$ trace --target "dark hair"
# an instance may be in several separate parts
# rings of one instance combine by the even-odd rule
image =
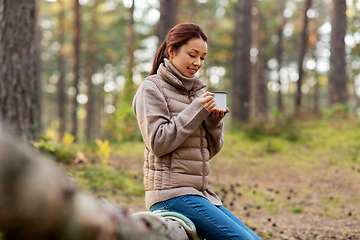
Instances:
[[[177,53],[181,46],[188,44],[189,41],[194,38],[198,38],[204,40],[206,43],[208,38],[201,27],[195,24],[191,23],[183,23],[175,26],[168,32],[163,42],[157,51],[154,57],[152,69],[149,74],[149,76],[157,73],[158,68],[163,61],[164,63],[164,58],[169,58],[167,49],[170,45]]]

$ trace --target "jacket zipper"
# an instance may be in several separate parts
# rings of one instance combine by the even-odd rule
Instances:
[[[203,132],[201,127],[202,123],[200,126],[200,147],[202,162],[203,166],[202,177],[202,185],[201,190],[203,190],[205,183],[205,160],[203,150]]]
[[[202,161],[203,168],[202,171],[202,185],[200,190],[204,191],[203,190],[205,183],[205,159],[203,149],[203,133],[202,128],[203,122],[202,122],[199,127],[200,129],[200,150]],[[191,95],[194,95],[194,91],[188,91],[188,97],[190,101],[191,102],[192,102],[191,97]]]

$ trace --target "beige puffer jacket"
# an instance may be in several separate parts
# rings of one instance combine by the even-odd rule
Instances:
[[[179,78],[179,74],[184,78],[180,73],[175,74],[161,63],[157,74],[147,77],[141,84],[134,98],[133,106],[145,145],[144,158],[144,184],[147,196],[146,196],[147,208],[157,201],[163,201],[173,197],[189,194],[206,196],[210,194],[214,199],[214,203],[222,205],[215,194],[208,190],[208,175],[210,171],[209,160],[219,152],[223,144],[223,122],[219,119],[213,119],[209,117],[209,111],[201,104],[197,98],[204,93],[204,85],[196,76],[191,90],[187,91]],[[166,64],[171,64],[168,60]]]

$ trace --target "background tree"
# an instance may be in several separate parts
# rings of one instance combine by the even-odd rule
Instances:
[[[263,55],[262,30],[262,25],[263,27],[261,16],[261,9],[259,5],[258,1],[253,1],[253,9],[256,9],[256,14],[254,14],[253,29],[253,38],[254,46],[257,52],[255,61],[253,69],[253,85],[254,111],[254,117],[256,122],[265,122],[267,119],[268,110],[267,87],[267,82],[265,76],[266,65],[266,61]]]
[[[328,75],[329,81],[329,92],[328,90],[329,98],[329,104],[332,105],[336,103],[340,103],[345,104],[348,100],[346,87],[347,83],[346,70],[346,61],[345,44],[344,40],[346,32],[347,21],[346,12],[346,2],[341,0],[333,0],[331,4],[331,24],[332,28],[330,46],[331,44],[330,66],[330,70]]]
[[[74,0],[74,13],[75,17],[74,22],[74,34],[73,38],[74,58],[74,64],[73,69],[74,75],[73,86],[75,91],[74,92],[74,96],[72,100],[72,115],[71,113],[72,121],[72,129],[71,134],[76,137],[77,136],[78,120],[77,122],[78,101],[77,96],[78,98],[79,90],[78,88],[80,76],[80,52],[81,38],[80,40],[81,32],[81,20],[80,5],[79,0]]]
[[[58,90],[57,89],[58,97],[58,110],[59,128],[58,133],[61,140],[66,130],[66,120],[67,112],[66,110],[67,96],[65,92],[65,82],[66,68],[64,52],[63,47],[64,49],[65,26],[64,27],[65,21],[64,23],[65,17],[65,13],[63,0],[58,0],[59,7],[60,9],[58,15],[58,40],[59,44],[58,57],[58,67],[59,71]]]
[[[36,33],[37,13],[36,0],[25,1],[15,0],[0,0],[0,64],[1,68],[0,75],[0,120],[15,134],[20,134],[26,139],[34,139],[38,138],[40,123],[36,121],[39,119],[40,111],[40,107],[37,98],[39,87],[36,62],[36,44],[35,39]]]
[[[128,59],[126,77],[124,92],[122,97],[123,101],[131,102],[133,98],[135,92],[135,88],[133,80],[134,57],[135,40],[134,27],[134,16],[135,0],[132,0],[132,4],[130,8],[129,7],[128,17],[127,28],[126,26],[127,52]]]
[[[236,22],[234,34],[234,54],[233,85],[233,105],[232,114],[234,122],[246,122],[249,120],[250,112],[250,91],[251,73],[250,50],[252,42],[252,2],[247,0],[239,0],[237,5],[237,9]]]
[[[281,87],[281,76],[280,71],[282,67],[282,63],[283,45],[284,44],[283,39],[283,32],[286,21],[286,19],[284,15],[286,0],[279,0],[278,26],[277,31],[278,41],[276,45],[276,56],[278,67],[278,79],[279,89],[277,96],[277,107],[280,112],[283,112],[283,105]]]
[[[84,55],[79,74],[85,73],[79,82],[77,116],[78,125],[77,138],[82,142],[91,128],[92,138],[110,138],[114,140],[124,140],[134,133],[133,139],[139,139],[135,127],[126,127],[134,120],[131,109],[122,104],[123,99],[130,91],[124,90],[129,68],[129,58],[133,55],[132,80],[127,82],[135,88],[148,74],[154,53],[159,43],[157,30],[161,23],[169,23],[161,19],[171,11],[171,6],[165,10],[161,8],[172,1],[149,1],[141,2],[135,1],[133,12],[133,41],[128,40],[127,28],[132,1],[110,1],[98,1],[97,7],[93,6],[94,1],[81,1],[83,31],[86,38],[81,39],[82,46],[80,56]],[[274,119],[274,109],[278,109],[277,99],[281,93],[284,109],[283,114],[290,118],[295,111],[295,95],[297,91],[298,75],[298,50],[303,28],[301,22],[303,11],[298,11],[306,1],[286,0],[285,11],[280,11],[279,1],[262,0],[252,2],[259,5],[261,31],[254,31],[251,42],[252,49],[250,59],[253,64],[253,80],[263,78],[263,93],[258,94],[252,85],[249,121],[259,116],[254,113],[267,105],[269,121]],[[207,90],[221,90],[229,92],[229,106],[233,106],[234,73],[240,70],[232,64],[235,56],[235,38],[237,1],[194,0],[177,0],[177,22],[194,22],[202,26],[209,38],[208,45],[209,52],[204,65],[198,75],[207,86]],[[318,85],[319,97],[319,112],[323,111],[327,108],[326,101],[328,89],[328,73],[330,45],[329,16],[326,2],[315,2],[308,12],[310,22],[317,19],[318,36],[311,52],[305,53],[303,61],[302,106],[305,110],[312,110],[314,105],[313,96]],[[43,50],[41,57],[43,61],[42,82],[44,115],[42,120],[47,133],[58,129],[59,124],[57,114],[56,101],[59,88],[58,81],[60,74],[56,54],[59,50],[58,29],[55,15],[60,12],[59,3],[52,0],[39,0],[41,4],[39,20],[42,30],[41,42]],[[359,91],[355,85],[359,74],[357,69],[358,55],[357,33],[358,19],[355,13],[359,10],[359,6],[347,1],[349,8],[348,15],[353,23],[349,26],[347,39],[355,39],[354,46],[347,44],[350,48],[346,55],[352,70],[349,81],[354,84],[351,112],[355,114],[356,108],[355,101]],[[67,17],[64,21],[64,42],[62,46],[64,61],[69,69],[74,69],[74,57],[72,51],[73,23],[75,15],[71,12],[73,1],[63,1],[64,10]],[[94,57],[94,67],[90,83],[88,62],[91,34],[96,36],[96,53]],[[65,76],[65,94],[68,99],[74,99],[73,71],[66,71]],[[280,43],[278,30],[279,24],[279,14],[286,19],[283,29],[282,37],[281,72],[277,63],[280,55],[276,50]],[[68,116],[68,131],[71,132],[72,100],[63,116]],[[102,23],[91,33],[93,20],[92,13],[95,7],[97,20]],[[266,103],[255,102],[256,95],[264,97]],[[315,61],[316,68],[308,69],[309,63]],[[93,114],[87,109],[92,102]],[[93,120],[92,127],[87,127],[89,120]],[[315,50],[317,54],[316,59],[311,55]],[[93,86],[93,97],[88,91]],[[253,14],[255,26],[257,16]],[[231,107],[231,113],[238,110]],[[246,89],[246,85],[240,85],[242,89]],[[132,50],[130,55],[129,49],[133,43]],[[240,76],[247,76],[242,71]]]
[[[160,46],[166,35],[169,30],[177,24],[177,16],[178,10],[179,0],[160,0],[160,18],[158,23],[157,36],[159,40],[158,46],[159,45]]]
[[[94,140],[93,128],[94,120],[94,105],[95,107],[94,100],[94,88],[92,80],[93,75],[95,72],[95,66],[96,44],[96,35],[95,37],[97,26],[98,26],[97,15],[98,0],[95,0],[93,6],[91,6],[91,20],[90,27],[88,31],[88,44],[86,62],[86,69],[85,73],[87,81],[87,87],[88,91],[87,94],[88,100],[86,103],[86,141]]]
[[[308,10],[310,9],[312,4],[312,0],[305,0],[302,14],[302,21],[303,19],[302,26],[302,31],[300,36],[298,52],[298,77],[299,75],[297,82],[297,91],[295,97],[295,113],[299,113],[301,105],[302,95],[302,81],[304,73],[303,68],[303,66],[304,56],[307,50],[308,46],[308,40],[309,36],[307,31],[309,19],[307,15]]]

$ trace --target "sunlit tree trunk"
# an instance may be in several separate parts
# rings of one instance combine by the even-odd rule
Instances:
[[[59,135],[59,139],[62,139],[63,136],[66,128],[66,108],[67,96],[65,90],[65,80],[66,68],[63,50],[64,40],[64,23],[65,17],[64,4],[63,0],[58,0],[59,6],[58,22],[59,26],[58,31],[58,40],[60,47],[58,51],[58,67],[60,75],[59,76],[57,93],[58,95],[58,100],[57,98],[58,104],[58,109],[59,129],[58,133]]]
[[[40,122],[36,122],[39,120],[40,108],[37,96],[39,89],[39,85],[37,72],[36,35],[37,15],[36,0],[20,1],[22,0],[0,0],[0,102],[0,121],[4,123],[11,131],[15,135],[20,135],[26,139],[36,139],[39,132]]]
[[[135,5],[135,0],[132,0],[132,5],[130,9],[129,7],[129,14],[128,21],[126,29],[127,51],[128,57],[127,69],[125,81],[125,85],[122,97],[122,100],[126,102],[131,102],[133,98],[135,90],[135,85],[133,81],[134,56],[134,47],[135,49],[134,42],[135,38],[134,33],[134,19],[133,17]]]
[[[35,54],[36,70],[35,92],[36,94],[33,95],[37,113],[35,117],[35,121],[37,124],[36,130],[36,135],[38,135],[34,138],[37,139],[43,130],[42,119],[42,85],[41,80],[42,66],[41,55],[42,49],[41,44],[42,34],[41,27],[38,23],[39,9],[40,3],[39,5],[40,0],[36,0],[36,6],[37,4],[36,11],[36,18],[35,16],[36,22],[36,31],[35,40],[36,50]]]
[[[236,21],[234,39],[233,81],[233,100],[232,115],[234,123],[242,122],[246,122],[249,120],[250,110],[249,106],[250,98],[251,67],[250,56],[250,52],[252,37],[252,1],[246,0],[239,0],[237,4],[236,17]]]
[[[286,20],[284,13],[286,0],[279,0],[279,14],[278,12],[279,22],[277,32],[278,37],[278,41],[276,45],[276,57],[278,65],[278,75],[279,75],[278,79],[278,83],[280,87],[280,90],[278,91],[277,98],[277,107],[280,112],[283,112],[283,104],[281,88],[281,78],[280,71],[282,67],[282,63],[283,43],[283,32]]]
[[[91,8],[91,24],[88,35],[87,40],[88,38],[88,45],[86,63],[86,75],[88,91],[87,98],[88,96],[88,100],[85,107],[87,112],[86,121],[86,140],[89,141],[94,139],[93,131],[94,131],[93,125],[94,121],[94,91],[93,86],[92,77],[95,71],[95,59],[96,47],[95,32],[97,28],[97,10],[98,2],[99,1],[95,0],[95,4]]]
[[[336,103],[340,103],[344,104],[347,103],[347,87],[346,64],[346,58],[344,36],[345,38],[347,24],[346,9],[346,0],[333,0],[331,4],[331,22],[332,28],[330,46],[331,44],[330,69],[328,77],[329,81],[328,87],[329,101],[329,105],[332,105]]]
[[[161,45],[168,31],[177,24],[177,16],[179,0],[160,0],[160,19],[158,23],[157,36],[159,40],[159,45]]]
[[[255,105],[254,110],[254,117],[256,122],[262,122],[266,121],[267,117],[268,108],[267,97],[267,86],[266,81],[264,77],[265,65],[262,53],[261,30],[262,23],[261,19],[261,15],[258,1],[253,1],[253,7],[258,10],[255,16],[254,14],[253,32],[254,44],[258,52],[256,58],[256,62],[254,63],[253,74],[253,83],[254,89],[253,88],[254,97],[253,95]]]
[[[317,61],[316,46],[316,44],[318,40],[318,31],[317,20],[315,19],[308,25],[311,26],[311,33],[309,37],[309,46],[312,57],[316,64]],[[320,111],[319,104],[320,96],[318,79],[318,75],[315,67],[314,72],[314,77],[316,80],[316,82],[314,86],[313,105],[313,110],[314,114],[318,114]]]
[[[302,86],[302,80],[304,73],[303,68],[303,64],[304,56],[307,50],[308,46],[308,40],[309,36],[308,35],[307,30],[309,19],[307,15],[307,11],[311,8],[312,2],[312,0],[305,0],[304,2],[304,6],[302,14],[303,18],[302,32],[301,33],[298,52],[298,75],[299,75],[297,83],[297,91],[295,97],[295,113],[297,114],[300,112],[302,96],[301,88]]]
[[[74,53],[74,68],[73,66],[74,76],[73,86],[75,89],[75,93],[72,102],[73,107],[71,115],[72,121],[72,129],[71,134],[76,137],[77,135],[77,129],[78,125],[77,118],[77,109],[78,105],[77,98],[79,92],[78,87],[79,81],[80,75],[79,77],[80,63],[80,48],[81,22],[80,17],[81,17],[79,0],[74,0],[74,17],[75,15],[74,24],[74,37],[73,41]]]

